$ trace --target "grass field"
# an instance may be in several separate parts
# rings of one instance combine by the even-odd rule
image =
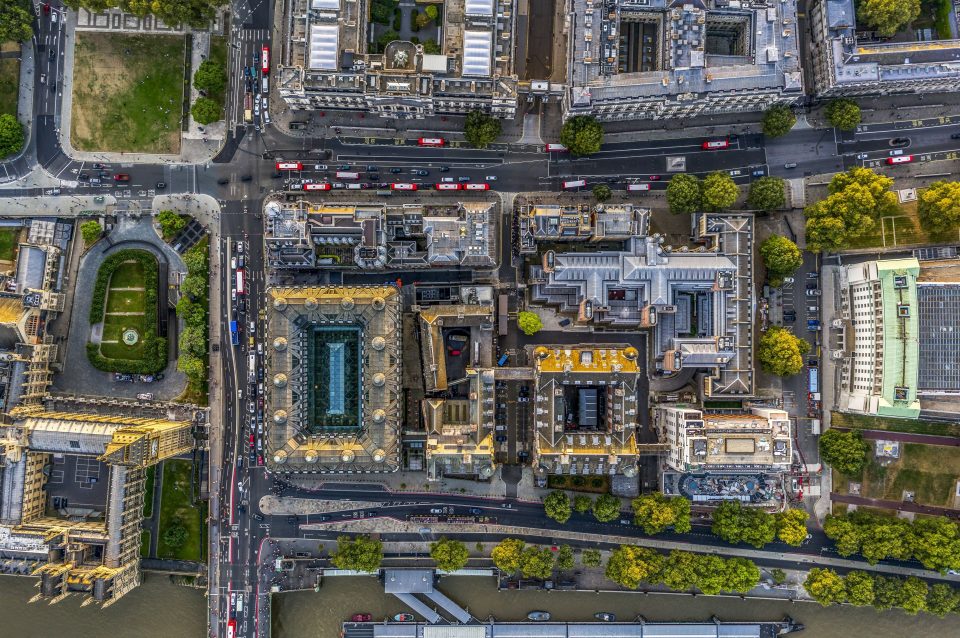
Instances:
[[[874,460],[871,450],[870,461],[861,478],[861,497],[898,501],[903,499],[905,491],[915,492],[914,502],[930,505],[953,507],[955,486],[960,476],[960,458],[955,447],[907,443],[902,445],[900,458],[883,465]],[[848,480],[840,477],[835,484],[841,493],[848,493]]]
[[[144,347],[143,337],[146,326],[144,290],[147,285],[155,286],[156,282],[146,283],[141,263],[130,261],[119,266],[113,273],[107,293],[106,308],[100,351],[104,356],[115,359],[137,360],[143,357]],[[129,328],[136,329],[141,338],[135,345],[129,346],[123,343],[122,338],[123,332]]]
[[[84,70],[82,74],[74,74],[71,142],[76,149],[87,151],[105,150],[162,153],[177,153],[180,148],[180,127],[185,69],[184,61],[185,41],[183,36],[148,36],[78,32],[76,37],[75,68]]]
[[[142,558],[149,558],[150,556],[151,535],[149,531],[143,530],[141,533],[141,543],[140,554]]]
[[[929,243],[931,239],[920,226],[918,215],[918,205],[916,201],[904,203],[901,207],[902,214],[898,216],[881,218],[871,232],[851,242],[850,248],[890,247],[913,244]]]
[[[17,112],[20,68],[20,61],[15,58],[1,58],[0,63],[0,114],[10,114],[16,116]],[[19,50],[18,46],[13,43],[4,43],[0,50],[4,51]]]
[[[831,425],[837,427],[856,429],[864,429],[947,436],[960,436],[960,424],[942,423],[930,421],[879,417],[874,417],[837,412],[831,412]]]
[[[153,513],[153,495],[155,483],[156,471],[156,466],[151,466],[146,470],[145,477],[145,498],[143,512],[144,518],[150,518]]]
[[[184,460],[171,459],[164,462],[163,471],[162,497],[160,511],[158,549],[158,558],[171,558],[185,560],[203,560],[203,529],[205,525],[205,507],[191,502],[191,480],[192,462]],[[179,548],[168,547],[164,540],[164,531],[178,522],[187,530],[186,542]]]
[[[20,228],[12,229],[4,228],[0,230],[0,261],[14,261],[15,259],[18,239],[20,234]]]
[[[220,65],[225,69],[229,69],[229,62],[227,58],[227,48],[228,44],[226,36],[211,36],[210,49],[208,59]],[[209,96],[223,106],[226,90],[226,84],[221,90]]]

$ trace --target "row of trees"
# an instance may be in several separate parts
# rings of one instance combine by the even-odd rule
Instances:
[[[706,594],[714,595],[724,591],[746,593],[759,583],[760,571],[752,561],[738,557],[725,559],[715,555],[694,553],[676,550],[665,556],[652,549],[626,544],[613,551],[608,559],[605,574],[608,579],[630,589],[637,589],[641,583],[662,584],[674,590],[683,591],[696,588]]]
[[[574,510],[580,513],[591,511],[595,519],[601,522],[609,522],[615,520],[620,515],[620,499],[610,494],[603,494],[595,499],[585,495],[577,495],[572,502],[570,498],[564,491],[557,490],[549,494],[544,500],[545,514],[550,518],[560,523],[566,523],[570,518]]]
[[[789,509],[775,514],[771,514],[757,508],[742,506],[741,501],[724,501],[713,513],[712,533],[726,541],[735,544],[743,542],[759,548],[777,539],[790,545],[798,546],[806,540],[807,536],[806,522],[809,514],[802,509]]]
[[[858,606],[872,606],[879,610],[900,608],[913,615],[922,610],[941,617],[960,610],[960,592],[945,583],[939,583],[929,586],[925,581],[913,576],[905,578],[875,574],[859,571],[851,571],[843,577],[831,569],[813,568],[803,584],[809,595],[823,606],[839,603],[848,603]]]
[[[209,301],[208,296],[208,241],[206,238],[184,253],[183,258],[188,270],[180,288],[181,297],[176,308],[177,315],[185,322],[185,328],[180,332],[177,368],[188,378],[188,390],[193,396],[202,395],[207,376],[207,348]]]
[[[199,28],[205,28],[214,17],[218,8],[226,4],[226,0],[65,0],[64,4],[74,9],[85,8],[97,13],[113,7],[118,7],[127,13],[131,13],[139,16],[154,15],[170,25],[177,25],[183,23]]]
[[[673,214],[687,214],[704,210],[710,212],[725,210],[734,206],[740,194],[740,189],[728,173],[719,171],[708,175],[702,180],[692,174],[677,174],[672,177],[666,191],[667,202]],[[766,176],[753,181],[750,186],[746,202],[748,208],[755,210],[770,211],[782,208],[786,202],[784,182],[781,178]]]
[[[32,4],[29,0],[6,0],[0,3],[0,42],[27,42],[33,37],[32,21],[33,17]]]
[[[828,516],[824,523],[824,531],[827,537],[834,541],[839,555],[847,556],[859,553],[871,564],[889,558],[900,560],[917,559],[925,568],[942,572],[960,569],[960,525],[943,517],[917,519],[912,522],[902,519],[859,510],[848,514]]]
[[[193,76],[193,86],[207,95],[197,98],[191,108],[191,113],[195,121],[202,125],[206,125],[221,119],[223,114],[225,87],[227,79],[226,70],[221,63],[207,58],[199,66]]]

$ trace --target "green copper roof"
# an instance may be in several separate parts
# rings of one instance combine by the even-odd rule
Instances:
[[[882,392],[877,415],[906,418],[918,418],[920,409],[917,393],[919,350],[919,328],[916,280],[920,270],[918,260],[912,258],[906,259],[878,261],[877,268],[882,292],[883,314],[883,375]]]

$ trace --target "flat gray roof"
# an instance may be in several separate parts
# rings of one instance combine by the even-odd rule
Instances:
[[[917,284],[917,312],[919,316],[919,348],[918,390],[923,391],[960,392],[960,284]]]

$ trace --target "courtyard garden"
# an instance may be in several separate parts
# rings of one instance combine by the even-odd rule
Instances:
[[[95,284],[89,319],[94,331],[99,327],[100,338],[92,340],[87,345],[88,357],[95,368],[110,372],[152,374],[164,370],[167,361],[166,340],[157,336],[158,306],[158,266],[156,258],[150,253],[142,250],[122,250],[108,257],[100,267]]]
[[[159,526],[158,531],[157,554],[158,558],[200,561],[204,559],[205,553],[204,537],[206,526],[207,503],[194,500],[194,465],[190,460],[168,459],[163,464]]]

